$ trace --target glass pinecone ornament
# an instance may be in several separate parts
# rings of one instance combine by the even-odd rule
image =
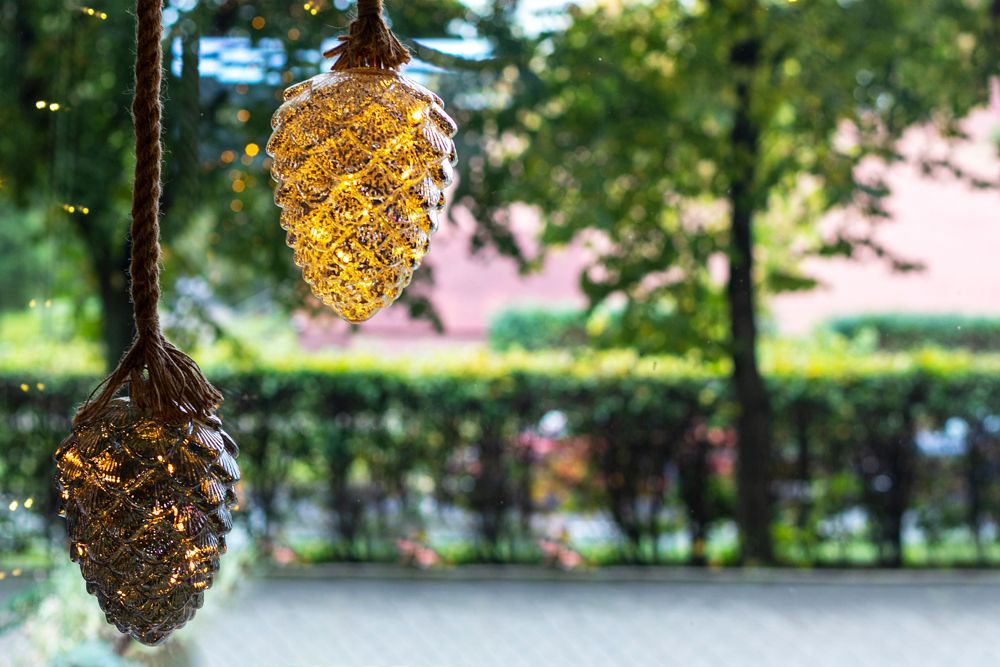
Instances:
[[[124,398],[112,399],[97,417],[77,425],[56,453],[57,485],[70,539],[70,558],[79,564],[89,593],[95,594],[110,623],[144,644],[157,645],[193,617],[219,568],[220,555],[226,551],[225,536],[233,526],[230,510],[236,502],[234,486],[241,476],[235,459],[239,450],[216,417],[165,422],[145,415]]]
[[[438,227],[438,214],[445,204],[444,190],[452,181],[457,154],[452,139],[458,128],[445,112],[440,97],[393,70],[359,67],[321,74],[284,91],[285,101],[272,120],[274,131],[266,150],[273,157],[272,176],[278,182],[274,201],[282,208],[281,225],[287,232],[287,243],[294,251],[294,259],[315,296],[349,322],[362,322],[395,301],[411,280],[429,246],[429,237]]]

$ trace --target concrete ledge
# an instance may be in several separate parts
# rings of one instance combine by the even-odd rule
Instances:
[[[773,568],[728,568],[638,567],[613,566],[568,572],[537,566],[470,565],[423,570],[390,564],[363,564],[332,563],[306,566],[269,567],[262,574],[269,579],[318,579],[459,582],[487,581],[589,583],[614,584],[618,583],[685,584],[804,586],[1000,586],[1000,570],[974,569],[925,570],[921,569],[879,570],[852,569],[848,570],[826,569],[808,570]]]

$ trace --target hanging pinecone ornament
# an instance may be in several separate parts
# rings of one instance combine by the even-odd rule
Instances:
[[[230,509],[236,501],[234,487],[240,476],[236,463],[237,447],[214,414],[222,398],[191,359],[163,338],[157,312],[159,296],[160,105],[162,16],[160,0],[137,0],[137,44],[135,96],[133,106],[136,134],[136,166],[131,230],[131,292],[137,336],[128,352],[74,418],[72,432],[56,452],[56,484],[67,526],[71,559],[78,563],[90,593],[95,595],[109,622],[142,643],[156,645],[189,620],[200,606],[226,548],[225,537],[232,524]],[[129,397],[116,397],[125,388]]]
[[[233,527],[229,506],[236,502],[234,486],[240,475],[235,461],[237,447],[214,416],[166,420],[154,417],[122,398],[116,398],[90,420],[78,424],[56,454],[58,473],[57,484],[68,529],[71,559],[79,564],[89,592],[96,595],[110,622],[145,644],[156,645],[189,620],[202,605],[203,596],[219,566],[220,555],[226,551],[225,534]]]
[[[272,176],[277,182],[275,202],[282,209],[281,225],[287,232],[287,243],[294,251],[294,260],[316,297],[349,322],[362,322],[398,299],[429,248],[429,237],[438,227],[438,214],[445,204],[444,189],[451,183],[457,156],[452,138],[458,129],[438,96],[396,71],[410,56],[383,21],[381,0],[360,0],[357,17],[340,45],[325,55],[339,57],[333,70],[288,88],[272,122],[274,131],[266,150],[273,157]]]

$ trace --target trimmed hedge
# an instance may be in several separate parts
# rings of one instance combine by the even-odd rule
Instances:
[[[735,444],[726,368],[667,358],[639,358],[623,352],[581,356],[517,353],[460,359],[391,362],[350,358],[307,364],[274,364],[268,369],[218,371],[209,373],[228,398],[221,414],[242,448],[248,526],[264,544],[280,539],[293,514],[320,505],[331,523],[320,530],[336,558],[368,559],[390,552],[395,538],[421,531],[428,517],[428,503],[445,514],[459,508],[472,519],[472,557],[492,562],[535,556],[532,517],[554,511],[601,512],[613,521],[621,536],[615,559],[638,563],[678,557],[661,551],[665,534],[686,533],[692,546],[685,555],[691,562],[704,562],[711,530],[732,521]],[[774,490],[776,502],[775,533],[782,557],[793,563],[851,562],[859,544],[886,566],[903,563],[903,526],[915,520],[934,545],[944,545],[958,532],[976,536],[983,561],[992,557],[991,545],[979,540],[998,520],[1000,446],[1000,357],[936,352],[858,358],[834,352],[821,356],[787,350],[767,356],[775,419]],[[45,516],[51,516],[50,454],[68,429],[73,406],[87,396],[95,379],[79,376],[41,378],[0,375],[0,491],[47,500]],[[967,432],[960,452],[947,458],[917,445],[934,431],[964,423]],[[848,519],[859,510],[868,520],[858,529]]]
[[[948,348],[961,348],[977,351],[1000,351],[1000,317],[981,317],[958,315],[879,314],[839,318],[831,321],[827,326],[832,331],[849,338],[854,338],[869,332],[874,334],[879,348],[887,350],[906,350],[932,345]]]
[[[531,351],[554,349],[584,347],[592,343],[587,327],[588,316],[586,312],[576,309],[538,308],[507,309],[496,315],[490,323],[488,339],[491,348],[500,352],[518,348]]]
[[[640,313],[621,309],[601,310],[594,313],[579,309],[526,308],[520,307],[501,311],[491,320],[488,338],[491,350],[502,352],[517,350],[535,351],[552,350],[579,350],[585,348],[608,351],[624,348],[636,349],[643,354],[684,354],[693,350],[708,351],[704,340],[705,332],[694,329],[688,318],[666,311],[644,310]]]
[[[933,346],[949,349],[963,349],[979,352],[1000,352],[1000,317],[889,313],[852,316],[833,319],[825,324],[825,329],[849,339],[872,336],[878,349],[890,351],[904,351]],[[623,314],[619,312],[605,313],[593,320],[584,310],[571,309],[520,308],[501,311],[490,324],[489,341],[492,349],[502,352],[517,349],[532,351],[581,348],[609,349],[618,346]],[[666,332],[668,338],[678,339],[686,333],[682,320],[665,313],[657,318],[654,329]]]

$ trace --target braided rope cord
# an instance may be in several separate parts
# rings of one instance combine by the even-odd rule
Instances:
[[[207,380],[195,362],[163,337],[157,310],[160,294],[160,228],[162,107],[160,98],[162,83],[162,0],[136,0],[136,34],[135,89],[132,109],[136,136],[135,147],[136,157],[130,237],[131,241],[130,288],[137,334],[135,340],[114,371],[96,388],[88,401],[77,413],[73,423],[84,423],[99,415],[127,382],[130,399],[140,410],[164,419],[177,419],[194,416],[206,416],[215,411],[223,397]]]

